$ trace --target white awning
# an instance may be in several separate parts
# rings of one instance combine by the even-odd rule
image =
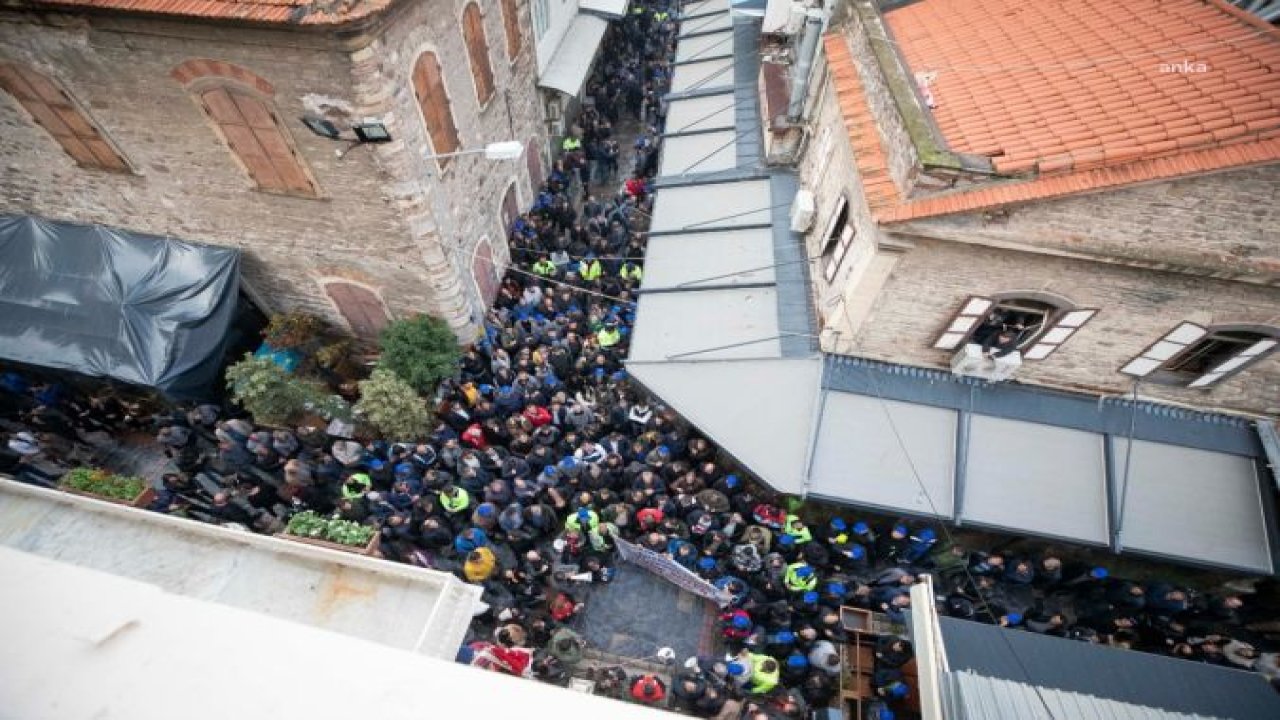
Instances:
[[[740,227],[769,224],[772,216],[772,196],[769,182],[764,180],[742,181],[679,187],[662,188],[657,195],[650,232],[655,233],[674,231],[697,232],[711,229]]]
[[[683,288],[693,290],[713,286],[752,284],[773,284],[775,280],[772,230],[767,228],[654,236],[649,240],[643,282],[643,290]]]
[[[1097,433],[974,414],[971,419],[962,511],[963,520],[990,526],[1104,545],[1109,543],[1103,437]]]
[[[681,11],[681,17],[689,18],[704,14],[725,12],[730,9],[730,4],[729,0],[700,0],[696,2],[685,3]]]
[[[1133,458],[1128,467],[1128,490],[1124,492],[1127,440],[1118,437],[1114,442],[1115,469],[1118,503],[1122,505],[1121,542],[1123,548],[1199,562],[1269,573],[1273,572],[1255,460],[1247,457],[1139,440],[1133,442]]]
[[[577,96],[581,91],[609,22],[596,16],[579,13],[573,20],[539,81],[539,87],[553,89],[571,96]]]
[[[579,11],[592,13],[608,19],[621,19],[626,15],[629,3],[629,0],[579,0]]]
[[[679,93],[694,91],[704,91],[734,87],[734,62],[732,58],[720,58],[675,66],[670,92]]]
[[[710,34],[684,39],[678,43],[675,59],[676,64],[720,57],[732,56],[734,50],[734,34],[731,30],[718,33]]]
[[[850,499],[860,504],[917,515],[951,517],[954,503],[955,440],[957,413],[953,410],[888,400],[881,405],[877,398],[847,393],[827,393],[820,422],[812,470],[810,491],[834,499]],[[780,426],[788,421],[778,417]]]
[[[735,122],[735,108],[736,102],[732,94],[725,94],[670,101],[668,105],[665,130],[668,134],[674,134],[713,129],[733,129]]]
[[[731,14],[726,12],[683,20],[680,26],[680,38],[698,34],[732,28],[734,20]]]
[[[766,8],[762,25],[762,31],[766,33],[775,33],[783,31],[788,23],[794,3],[790,0],[767,0]]]
[[[660,178],[728,170],[737,166],[737,154],[736,147],[737,133],[733,129],[675,137],[665,138],[659,174]]]
[[[686,357],[693,361],[733,358],[775,358],[781,355],[777,310],[777,291],[772,288],[752,288],[743,290],[726,289],[695,292],[643,293],[638,304],[636,327],[628,356],[635,361],[677,361]]]

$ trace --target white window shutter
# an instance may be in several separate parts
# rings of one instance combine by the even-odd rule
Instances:
[[[1260,340],[1232,356],[1189,384],[1189,387],[1198,388],[1211,386],[1226,375],[1246,365],[1273,348],[1278,344],[1276,340]]]
[[[979,296],[970,296],[933,344],[934,349],[955,350],[986,316],[994,304],[993,300]]]
[[[1042,360],[1054,352],[1097,313],[1096,309],[1081,308],[1069,311],[1065,313],[1033,344],[1022,354],[1025,360]]]
[[[1161,367],[1169,360],[1208,334],[1206,329],[1194,323],[1184,322],[1145,350],[1139,357],[1135,358],[1122,368],[1121,372],[1138,377],[1145,377]]]

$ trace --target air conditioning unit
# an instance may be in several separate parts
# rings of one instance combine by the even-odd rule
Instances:
[[[953,374],[962,376],[977,377],[992,382],[1001,382],[1013,377],[1022,363],[1021,353],[1016,351],[995,359],[988,358],[983,355],[981,346],[975,343],[965,344],[953,357],[950,366]]]
[[[796,194],[790,210],[790,228],[793,232],[800,233],[807,232],[812,225],[814,220],[816,209],[815,199],[812,192],[802,188]]]

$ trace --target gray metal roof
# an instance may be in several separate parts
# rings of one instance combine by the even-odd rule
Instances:
[[[938,618],[950,673],[1004,680],[1022,686],[995,685],[961,677],[954,682],[967,690],[964,705],[975,712],[986,707],[981,713],[961,716],[970,720],[1026,720],[1045,716],[1031,686],[1042,688],[1051,707],[1074,694],[1175,714],[1242,720],[1273,720],[1280,717],[1280,697],[1259,674],[1155,655],[1005,629],[979,623],[942,617]],[[1127,717],[1119,714],[1076,714],[1054,712],[1056,720]],[[1028,692],[1040,714],[1001,714],[1000,706],[1027,708]],[[1083,708],[1102,709],[1120,706],[1095,703],[1079,704]],[[1142,719],[1166,717],[1151,713],[1134,715]]]
[[[986,677],[972,672],[959,672],[945,675],[941,682],[949,720],[1225,720],[1217,716],[1182,713],[1147,707],[1089,695],[1033,686],[1002,679]]]

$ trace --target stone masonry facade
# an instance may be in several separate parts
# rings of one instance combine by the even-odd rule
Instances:
[[[825,350],[924,367],[948,368],[953,352],[934,349],[934,342],[969,296],[1048,292],[1067,299],[1077,307],[1098,309],[1097,315],[1046,360],[1027,360],[1016,374],[1019,382],[1103,394],[1131,392],[1134,380],[1119,369],[1183,321],[1207,326],[1246,325],[1280,329],[1280,250],[1275,233],[1280,227],[1280,166],[1246,168],[978,212],[886,225],[878,223],[861,190],[862,176],[825,57],[819,57],[812,80],[812,135],[799,167],[803,185],[815,195],[816,215],[806,237],[811,258],[820,253],[842,196],[848,201],[848,222],[856,232],[851,246],[831,283],[823,278],[823,259],[817,259],[811,273]],[[1272,354],[1205,390],[1144,382],[1140,396],[1198,408],[1280,416],[1280,354]],[[916,178],[909,165],[917,160],[856,15],[839,32],[845,32],[866,100],[877,120],[886,163],[899,188],[911,193]]]
[[[0,92],[0,211],[105,225],[243,249],[245,290],[267,311],[306,310],[328,318],[341,328],[347,322],[324,288],[327,282],[344,281],[374,293],[392,318],[424,311],[446,318],[463,339],[470,336],[484,312],[470,263],[476,243],[487,238],[499,265],[508,257],[501,211],[504,194],[514,182],[518,201],[527,203],[531,191],[523,160],[495,162],[476,157],[456,157],[444,174],[421,156],[431,152],[409,74],[422,49],[438,51],[463,148],[538,137],[542,133],[527,5],[519,2],[524,49],[509,63],[499,0],[480,0],[497,93],[484,109],[477,105],[460,24],[463,0],[396,3],[380,15],[337,27],[253,26],[101,13],[81,15],[0,10],[0,59],[32,68],[58,82],[119,150],[134,172],[116,173],[79,167],[9,94]],[[268,99],[320,196],[306,197],[258,190],[188,87],[202,74],[234,77]],[[388,126],[393,142],[353,147],[311,134],[298,118],[319,113],[340,125],[372,119]]]

